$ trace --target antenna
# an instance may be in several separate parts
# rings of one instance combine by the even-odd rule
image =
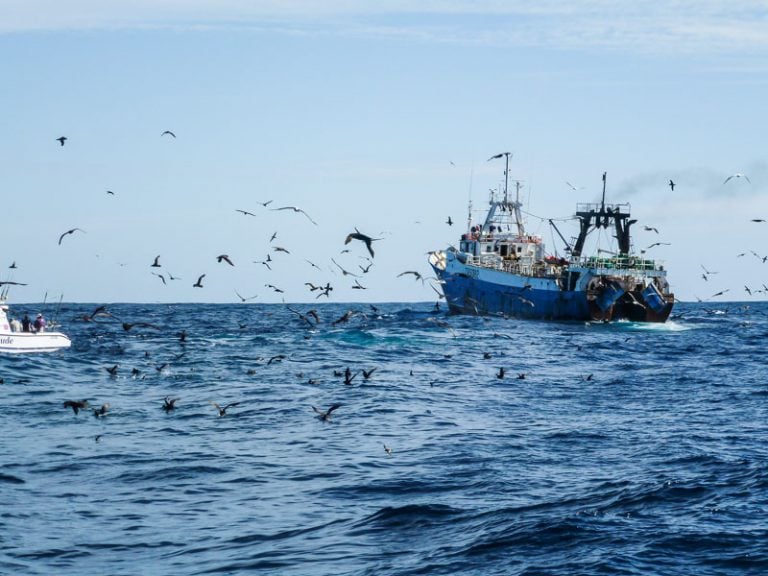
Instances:
[[[473,180],[473,175],[474,169],[472,165],[470,173],[470,177],[468,197],[467,234],[469,234],[472,224],[472,202]]]
[[[605,207],[605,200],[606,184],[607,172],[604,172],[602,176],[603,187],[602,194],[601,208],[601,212],[603,212]]]

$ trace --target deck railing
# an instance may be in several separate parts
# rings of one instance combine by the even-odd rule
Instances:
[[[479,256],[468,255],[466,263],[470,265],[524,275],[533,275],[556,274],[558,267],[556,263],[542,262],[533,262],[526,260],[503,259],[498,254],[483,254]],[[619,270],[663,271],[664,267],[661,261],[645,259],[637,256],[622,256],[600,257],[590,256],[586,257],[572,258],[567,262],[571,265],[594,269]]]

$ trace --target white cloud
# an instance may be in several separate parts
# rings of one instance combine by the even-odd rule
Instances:
[[[763,52],[768,46],[768,9],[763,1],[682,0],[660,3],[655,0],[636,0],[630,4],[611,0],[543,0],[539,1],[463,0],[426,0],[417,3],[401,0],[387,2],[330,0],[259,1],[223,0],[136,0],[131,2],[100,0],[0,0],[3,16],[0,22],[0,33],[52,30],[85,30],[162,27],[199,29],[211,27],[266,28],[284,32],[344,34],[408,38],[417,41],[475,43],[498,45],[542,45],[565,48],[607,47],[631,51],[696,53],[703,52]]]

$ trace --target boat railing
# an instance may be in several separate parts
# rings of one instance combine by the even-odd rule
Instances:
[[[540,262],[535,262],[530,259],[513,259],[503,258],[495,254],[490,254],[486,255],[474,256],[469,255],[465,264],[516,274],[527,276],[538,277],[555,274],[555,267],[548,263]]]
[[[544,262],[533,262],[529,259],[518,260],[514,259],[505,259],[494,253],[476,256],[468,255],[466,263],[470,265],[524,275],[537,276],[553,274],[558,267],[556,264]],[[663,262],[631,255],[623,256],[599,257],[593,256],[573,258],[568,262],[571,266],[576,266],[593,269],[659,271],[664,270]]]
[[[611,204],[591,203],[577,203],[577,213],[588,212],[599,212],[604,208],[606,212],[613,213],[618,213],[629,214],[632,206],[628,203]]]
[[[664,270],[663,262],[651,259],[648,259],[633,255],[621,255],[619,256],[588,256],[571,259],[569,264],[589,268],[615,269],[622,270],[632,269],[637,270]]]

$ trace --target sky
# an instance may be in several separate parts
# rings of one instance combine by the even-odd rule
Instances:
[[[317,301],[305,283],[334,285],[331,302],[435,301],[433,288],[403,271],[431,276],[426,253],[455,244],[467,225],[469,200],[479,221],[490,190],[500,188],[504,165],[488,158],[505,150],[513,153],[509,175],[522,181],[527,230],[542,236],[550,253],[562,253],[563,246],[546,221],[553,217],[567,239],[576,235],[575,203],[597,201],[607,171],[607,201],[632,204],[635,252],[662,241],[646,253],[664,262],[672,289],[679,299],[750,300],[766,299],[759,291],[768,281],[768,223],[750,221],[768,218],[768,114],[768,6],[755,0],[658,2],[437,0],[414,2],[163,0],[120,2],[97,0],[0,0],[0,192],[3,202],[1,279],[27,284],[11,288],[10,301],[131,302],[299,302]],[[364,244],[343,241],[354,228],[377,239],[371,268]],[[600,237],[598,246],[610,249],[611,238]],[[215,258],[227,253],[234,267]],[[300,207],[309,217],[283,207]],[[203,273],[202,289],[192,286]]]

